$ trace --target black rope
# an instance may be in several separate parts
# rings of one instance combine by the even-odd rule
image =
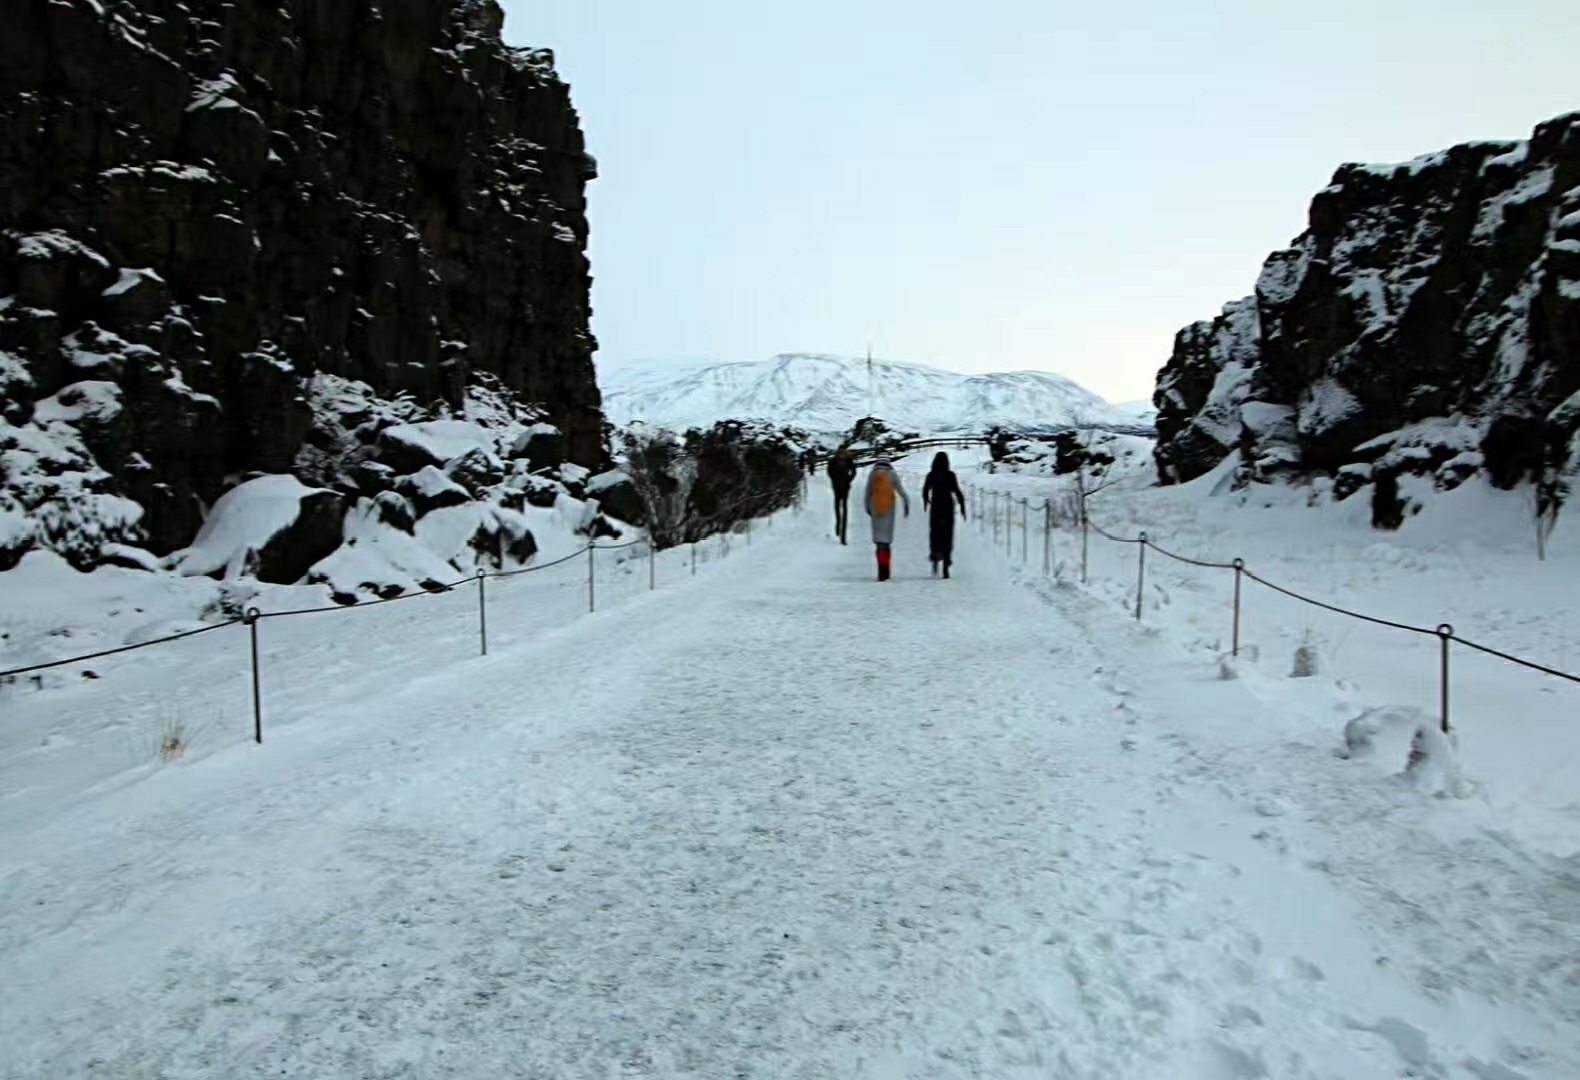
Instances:
[[[1575,682],[1580,682],[1580,676],[1544,666],[1502,652],[1469,640],[1454,635],[1453,640],[1468,647],[1513,663],[1556,677]]]
[[[491,574],[483,575],[493,579],[500,579],[509,578],[537,571],[549,569],[572,561],[581,558],[587,551],[587,547],[582,547],[571,554],[547,563],[539,564],[510,571],[496,572]]]
[[[1338,607],[1294,592],[1265,580],[1247,568],[1242,571],[1251,580],[1292,598],[1340,614],[1364,620],[1373,623],[1430,636],[1439,636],[1438,631],[1383,619]]]
[[[242,624],[245,620],[230,620],[225,622],[186,631],[160,638],[73,657],[4,671],[0,671],[0,680],[35,672],[84,662],[176,641],[232,626]]]
[[[1457,636],[1447,625],[1437,629],[1430,629],[1385,619],[1342,608],[1298,593],[1260,577],[1238,560],[1233,563],[1220,563],[1197,560],[1176,554],[1143,537],[1132,539],[1112,535],[1087,516],[1084,522],[1100,535],[1112,541],[1127,544],[1142,544],[1174,560],[1203,568],[1241,570],[1247,577],[1261,585],[1296,600],[1342,615],[1363,620],[1375,624],[1419,634],[1448,639],[1473,649],[1551,676],[1580,683],[1580,676],[1542,665]]]
[[[506,578],[552,568],[579,558],[589,551],[609,551],[624,550],[653,542],[647,537],[640,537],[622,544],[602,545],[593,542],[558,560],[507,572],[480,572],[464,579],[432,590],[425,588],[400,595],[372,600],[360,600],[351,604],[336,604],[254,614],[258,620],[359,609],[448,592],[481,578]],[[246,623],[247,619],[235,619],[151,640],[57,660],[0,671],[0,680],[131,652]],[[760,499],[758,495],[748,495],[728,505],[732,509]]]
[[[424,588],[399,595],[371,600],[361,600],[348,604],[337,604],[315,607],[260,613],[258,619],[265,619],[368,608],[374,606],[445,593],[476,580],[479,574],[462,580],[433,589]]]
[[[1087,524],[1102,536],[1115,542],[1127,544],[1141,544],[1146,542],[1139,538],[1124,538],[1108,533],[1089,518],[1085,518]]]
[[[1155,541],[1147,540],[1147,545],[1157,552],[1177,561],[1187,564],[1205,568],[1218,569],[1236,569],[1232,563],[1220,563],[1203,561],[1179,555],[1159,546]]]

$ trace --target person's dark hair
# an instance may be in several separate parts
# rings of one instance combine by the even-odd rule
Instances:
[[[947,454],[940,450],[935,456],[932,466],[933,473],[941,473],[949,471],[949,460]]]

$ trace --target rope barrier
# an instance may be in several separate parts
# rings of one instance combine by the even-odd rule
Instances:
[[[1531,662],[1452,634],[1452,640],[1467,647],[1531,669],[1555,677],[1574,682],[1580,683],[1580,676]]]
[[[234,619],[225,622],[186,631],[160,638],[59,660],[12,669],[0,672],[0,680],[35,672],[88,661],[150,647],[200,635],[228,627],[242,624],[246,620]]]
[[[1141,544],[1146,541],[1138,538],[1127,538],[1116,536],[1107,532],[1088,517],[1084,519],[1089,527],[1102,536],[1115,542],[1127,544]]]
[[[1152,549],[1166,556],[1179,562],[1205,568],[1234,570],[1235,566],[1231,563],[1222,563],[1202,561],[1176,554],[1162,547],[1150,539],[1146,542]]]
[[[250,625],[263,620],[360,609],[449,592],[481,579],[503,579],[552,568],[581,558],[590,552],[624,550],[652,543],[647,536],[619,544],[600,544],[592,542],[557,560],[510,571],[481,572],[434,589],[424,588],[396,596],[359,600],[350,604],[338,604],[265,612],[249,609],[250,617],[231,620],[147,641],[0,671],[0,680],[91,661],[169,643],[236,625]],[[780,492],[765,488],[761,493],[750,493],[728,504],[726,509],[732,510]]]
[[[1263,578],[1247,567],[1241,558],[1228,563],[1196,559],[1178,554],[1160,546],[1143,532],[1136,538],[1121,537],[1109,532],[1083,513],[1083,524],[1098,535],[1113,542],[1149,548],[1181,563],[1208,569],[1232,570],[1236,572],[1236,653],[1238,649],[1238,578],[1242,575],[1263,586],[1293,599],[1337,614],[1412,633],[1440,638],[1446,650],[1448,642],[1456,642],[1469,648],[1553,677],[1580,683],[1580,676],[1528,660],[1461,637],[1446,622],[1433,629],[1382,618],[1351,610],[1301,594]],[[1140,609],[1140,593],[1138,588],[1138,618]],[[1051,505],[1051,500],[1045,499],[1044,506]]]
[[[1284,595],[1308,604],[1343,615],[1364,620],[1376,624],[1425,635],[1436,636],[1438,631],[1372,616],[1346,609],[1302,595],[1263,579],[1248,568],[1241,569],[1247,578]]]

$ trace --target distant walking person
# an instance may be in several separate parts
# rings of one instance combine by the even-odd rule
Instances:
[[[847,543],[848,508],[848,499],[857,470],[849,451],[841,447],[828,462],[827,471],[833,490],[835,505],[835,532],[842,544]]]
[[[947,453],[939,452],[935,456],[931,470],[923,486],[922,497],[924,509],[929,508],[929,554],[933,574],[938,574],[941,564],[943,577],[948,579],[952,555],[955,508],[957,502],[961,518],[967,518],[966,503],[957,478],[950,468]]]
[[[880,458],[873,465],[868,478],[865,495],[865,509],[871,519],[872,536],[876,549],[879,582],[890,580],[891,551],[896,521],[896,496],[903,501],[905,516],[909,516],[909,498],[888,458]]]

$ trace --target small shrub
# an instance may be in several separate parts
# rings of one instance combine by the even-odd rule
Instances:
[[[1316,676],[1320,669],[1320,660],[1317,641],[1313,633],[1308,629],[1304,634],[1301,642],[1295,651],[1291,677],[1298,678],[1307,678]]]
[[[168,762],[181,757],[191,743],[183,721],[178,719],[165,722],[160,732],[157,745],[157,754],[161,761]]]

